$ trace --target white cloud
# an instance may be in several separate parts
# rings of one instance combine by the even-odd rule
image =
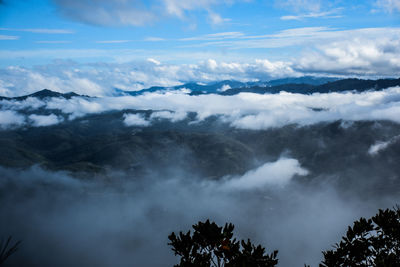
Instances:
[[[280,19],[283,20],[302,20],[308,18],[341,18],[342,16],[337,14],[338,10],[341,10],[339,9],[335,9],[337,10],[322,12],[315,12],[303,14],[295,15],[291,15],[281,16]]]
[[[139,114],[124,114],[123,116],[124,120],[124,124],[127,126],[144,126],[142,127],[150,126],[151,122],[147,120],[146,119],[143,115]]]
[[[94,70],[96,63],[88,66],[76,64],[76,69],[86,69],[80,71],[80,78],[86,78],[105,88],[113,86],[122,89],[136,90],[154,85],[175,85],[185,81],[206,81],[230,79],[244,80],[265,79],[280,77],[306,75],[317,73],[329,75],[372,76],[397,76],[399,72],[399,67],[400,28],[368,28],[348,30],[343,30],[324,27],[306,27],[300,28],[286,29],[273,34],[252,36],[239,32],[222,32],[180,39],[182,46],[178,49],[170,52],[123,49],[110,50],[100,49],[78,50],[55,49],[22,51],[0,50],[0,59],[7,60],[13,60],[21,57],[35,59],[75,58],[81,60],[101,61],[110,60],[110,54],[114,61],[122,64],[97,64],[98,70]],[[271,61],[266,59],[249,60],[249,56],[245,51],[256,48],[272,48],[295,47],[307,47],[307,49],[299,50],[289,59]],[[210,52],[197,47],[225,48],[229,52],[229,57],[217,52]],[[191,64],[160,64],[156,66],[147,61],[148,58],[156,58],[158,62],[191,62]],[[63,78],[64,74],[59,73],[57,78]],[[192,49],[181,49],[183,45]],[[195,47],[197,51],[191,51]],[[101,73],[102,77],[96,77]]]
[[[145,61],[122,64],[105,64],[82,65],[74,63],[62,62],[33,68],[11,67],[0,70],[0,91],[6,96],[18,96],[32,93],[45,88],[65,93],[72,91],[81,94],[96,96],[112,95],[115,88],[132,91],[155,86],[172,86],[191,81],[206,82],[232,79],[245,81],[261,79],[266,80],[272,77],[297,76],[290,64],[280,61],[274,62],[266,60],[256,60],[251,63],[229,62],[221,62],[211,59],[194,64],[183,64],[179,65],[165,64],[153,58],[149,58]]]
[[[148,58],[147,61],[155,64],[156,65],[161,65],[161,62],[153,58]]]
[[[0,127],[2,128],[6,128],[16,126],[20,126],[25,124],[25,117],[19,114],[14,111],[10,110],[0,110]]]
[[[378,76],[390,76],[400,72],[400,39],[380,36],[375,39],[369,39],[361,37],[356,37],[335,42],[328,44],[321,45],[313,52],[305,53],[295,68],[304,72],[313,72],[337,74],[348,74]],[[389,28],[386,36],[391,36]]]
[[[400,86],[380,91],[371,91],[360,93],[349,92],[343,93],[314,94],[310,95],[286,93],[260,95],[251,93],[243,93],[232,96],[208,95],[192,96],[178,92],[150,93],[134,97],[132,96],[64,99],[60,98],[55,98],[45,101],[29,98],[23,101],[0,101],[2,108],[16,111],[32,107],[40,107],[51,110],[55,109],[69,115],[70,119],[90,114],[114,110],[134,109],[139,110],[152,110],[156,112],[147,119],[142,114],[125,114],[124,119],[125,124],[129,125],[148,126],[156,119],[167,119],[173,121],[183,120],[188,112],[196,112],[198,122],[203,120],[212,115],[218,116],[220,120],[236,128],[257,130],[293,125],[305,126],[323,122],[330,122],[340,120],[347,121],[374,120],[388,120],[400,124]]]
[[[244,190],[252,190],[257,189],[261,190],[265,187],[282,187],[288,184],[294,175],[307,175],[308,171],[302,168],[298,160],[289,158],[282,158],[274,162],[266,163],[258,168],[254,170],[248,172],[242,176],[236,179],[231,177],[227,180],[223,186],[227,189]]]
[[[399,135],[397,136],[396,136],[387,141],[379,141],[374,144],[369,148],[368,152],[371,156],[375,156],[376,155],[383,150],[384,150],[390,146],[391,145],[399,141],[400,139],[400,135]]]
[[[115,88],[132,91],[155,86],[172,86],[191,81],[198,82],[208,82],[222,80],[238,80],[243,81],[266,80],[291,76],[314,75],[374,77],[396,77],[400,71],[400,28],[371,28],[341,31],[324,27],[309,27],[305,28],[288,29],[275,34],[260,36],[247,36],[240,32],[223,32],[183,39],[190,45],[194,40],[198,44],[213,44],[221,42],[233,49],[247,48],[278,47],[300,44],[307,44],[308,48],[299,55],[288,60],[278,60],[258,59],[252,60],[242,59],[227,61],[219,60],[201,53],[179,53],[178,55],[171,53],[170,57],[188,57],[193,61],[197,56],[204,60],[189,64],[169,64],[165,54],[156,54],[149,56],[141,51],[127,51],[119,50],[114,54],[126,60],[137,55],[144,57],[139,61],[119,63],[80,64],[68,61],[59,61],[52,64],[30,68],[17,67],[17,66],[0,69],[0,92],[6,93],[5,96],[15,96],[32,93],[45,88],[62,92],[74,91],[81,94],[102,96],[113,94]],[[61,55],[68,57],[103,57],[110,53],[105,50],[81,50],[65,50],[29,51],[25,53],[21,51],[0,51],[0,59],[6,60],[19,57],[28,57],[41,58],[49,56],[54,57]]]
[[[176,122],[184,120],[187,116],[187,112],[183,111],[156,111],[151,114],[150,119],[154,120],[155,119],[164,119],[168,120],[172,122]]]
[[[377,0],[376,5],[381,8],[388,12],[392,13],[395,12],[400,12],[400,0]]]
[[[222,87],[217,90],[217,91],[222,92],[226,91],[230,89],[232,89],[230,85],[224,84]]]
[[[325,27],[305,27],[301,28],[295,28],[283,30],[273,34],[259,35],[254,35],[228,36],[228,38],[208,38],[207,40],[208,35],[182,39],[185,40],[196,40],[201,41],[194,44],[188,43],[183,47],[224,47],[232,49],[268,48],[301,47],[307,47],[307,50],[324,45],[328,45],[342,41],[348,41],[359,40],[369,42],[378,42],[382,39],[400,40],[399,36],[400,32],[400,28],[392,28],[388,27],[384,28],[364,28],[348,30],[344,30]]]
[[[232,19],[225,18],[222,18],[221,15],[218,14],[214,12],[210,11],[209,12],[209,19],[210,23],[214,25],[218,25],[222,24],[226,22],[228,22]]]
[[[57,124],[63,121],[63,119],[53,114],[47,115],[42,115],[32,114],[27,118],[32,121],[32,125],[37,127],[44,126],[48,126]]]
[[[179,17],[184,17],[186,11],[192,11],[190,10],[200,9],[209,10],[212,5],[221,4],[225,3],[228,1],[220,0],[187,0],[183,1],[179,0],[162,0],[163,3],[168,14],[173,15]]]

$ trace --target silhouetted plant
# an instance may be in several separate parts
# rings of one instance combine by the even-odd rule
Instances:
[[[252,244],[250,240],[244,241],[239,241],[233,238],[233,234],[234,224],[227,224],[223,227],[219,227],[216,223],[207,221],[193,225],[194,232],[188,231],[186,234],[181,232],[176,236],[174,232],[168,237],[171,242],[169,244],[176,255],[180,256],[180,263],[174,267],[208,267],[212,266],[219,267],[245,267],[249,266],[256,267],[271,267],[276,266],[278,262],[277,255],[277,249],[270,254],[266,254],[265,248],[260,245],[256,246]]]
[[[400,266],[400,209],[397,207],[394,209],[379,210],[377,214],[370,219],[361,218],[357,221],[355,221],[353,227],[349,226],[346,235],[342,237],[341,243],[336,244],[334,250],[323,251],[324,259],[319,267],[348,266],[374,266],[391,267]]]
[[[12,237],[11,236],[6,240],[1,240],[0,243],[0,265],[2,265],[8,257],[15,253],[16,252],[21,241],[17,241],[14,245],[11,245],[11,241]]]

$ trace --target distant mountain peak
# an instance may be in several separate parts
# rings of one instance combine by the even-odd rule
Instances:
[[[5,100],[24,100],[30,97],[32,97],[40,99],[44,99],[48,98],[59,97],[67,99],[69,99],[73,97],[79,97],[77,96],[85,97],[89,97],[85,95],[80,95],[75,93],[75,92],[62,93],[50,90],[51,89],[43,89],[41,90],[31,94],[17,97],[0,97],[0,100],[4,99]]]

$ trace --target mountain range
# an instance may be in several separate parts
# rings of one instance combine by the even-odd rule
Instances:
[[[400,79],[389,79],[367,80],[354,78],[350,79],[325,78],[307,77],[302,77],[300,78],[290,78],[268,81],[270,82],[249,82],[245,83],[236,81],[222,81],[208,84],[188,83],[173,87],[153,87],[137,91],[130,91],[116,90],[116,95],[130,95],[134,96],[147,93],[158,92],[175,91],[184,89],[188,89],[188,93],[191,95],[211,94],[230,95],[234,95],[244,92],[248,92],[262,94],[270,93],[273,94],[283,91],[293,93],[307,94],[318,93],[340,92],[347,91],[355,91],[360,92],[370,90],[379,90],[400,85]]]
[[[227,80],[207,84],[203,84],[192,82],[177,86],[171,87],[152,87],[136,91],[126,91],[118,89],[114,89],[113,96],[122,96],[127,95],[136,96],[148,93],[161,93],[178,91],[192,95],[212,94],[227,95],[234,95],[245,92],[261,94],[276,94],[282,91],[292,93],[306,94],[319,93],[341,92],[350,91],[361,92],[371,90],[381,90],[389,87],[400,86],[400,78],[396,79],[387,79],[367,80],[354,78],[350,79],[325,78],[313,77],[302,77],[300,78],[289,78],[274,80],[266,82],[243,82]],[[0,100],[14,100],[19,101],[24,100],[30,97],[41,99],[56,97],[61,97],[67,99],[78,96],[83,97],[90,97],[86,95],[80,95],[73,92],[64,93],[56,92],[48,89],[44,89],[31,94],[15,97],[10,97],[0,96]]]

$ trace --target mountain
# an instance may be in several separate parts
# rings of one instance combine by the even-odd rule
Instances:
[[[262,82],[243,82],[228,80],[210,83],[211,84],[201,84],[192,82],[177,86],[171,87],[161,87],[157,86],[137,91],[124,91],[119,89],[115,89],[115,95],[130,95],[134,96],[141,95],[145,93],[175,91],[185,89],[190,90],[189,95],[195,95],[209,94],[232,95],[244,92],[249,92],[261,94],[269,93],[274,94],[283,91],[293,93],[307,94],[316,93],[341,92],[346,91],[356,91],[360,92],[368,90],[379,90],[400,85],[400,79],[382,79],[374,80],[352,79],[342,79],[326,77],[322,77],[304,76],[305,77],[279,79]]]
[[[190,83],[172,87],[162,87],[156,86],[137,91],[126,91],[118,89],[114,89],[114,96],[128,95],[135,96],[141,95],[147,93],[175,91],[186,89],[190,90],[187,94],[194,95],[210,94],[229,95],[234,95],[245,92],[261,94],[276,94],[282,91],[293,93],[306,94],[352,91],[361,92],[371,90],[381,90],[389,87],[400,86],[400,78],[396,79],[380,79],[376,80],[350,79],[345,79],[337,80],[334,78],[317,78],[308,76],[297,78],[288,78],[263,82],[243,82],[226,80],[208,84]],[[73,92],[65,93],[60,93],[46,89],[28,95],[16,97],[6,97],[0,96],[0,100],[15,100],[20,101],[32,97],[43,99],[55,97],[59,97],[67,99],[74,97],[90,97],[86,95],[80,95]]]
[[[279,79],[267,81],[249,82],[243,82],[232,80],[226,80],[204,84],[192,82],[177,86],[169,87],[164,87],[156,86],[141,90],[137,91],[127,91],[116,89],[115,90],[116,95],[130,95],[135,96],[140,95],[145,93],[158,92],[172,91],[185,89],[189,89],[191,95],[197,95],[204,94],[217,93],[224,94],[225,91],[232,89],[236,89],[240,88],[244,91],[249,90],[246,88],[254,88],[258,87],[262,88],[269,87],[286,85],[290,84],[297,85],[305,84],[310,85],[321,85],[330,82],[338,80],[337,78],[323,77],[303,76],[305,77]],[[278,90],[279,86],[276,90]]]
[[[321,85],[329,82],[333,82],[339,80],[339,78],[327,77],[322,77],[306,76],[302,76],[304,77],[292,78],[287,78],[272,80],[267,82],[267,85],[271,86],[275,86],[287,84],[302,84],[317,85]]]
[[[293,93],[307,94],[318,93],[340,92],[349,91],[354,91],[361,92],[371,90],[381,90],[389,87],[400,86],[400,79],[382,79],[374,80],[352,79],[344,79],[326,83],[321,85],[303,84],[285,84],[273,86],[265,87],[256,86],[252,87],[242,88],[238,88],[230,89],[218,94],[227,95],[233,95],[244,92],[249,92],[253,93],[264,94],[268,93],[273,94],[278,93],[282,91]]]
[[[354,90],[358,92],[361,92],[369,90],[381,90],[389,87],[400,86],[400,78],[396,79],[382,79],[374,80],[352,79],[345,79],[327,83],[316,87],[309,93],[317,92],[322,93],[350,91]]]
[[[161,175],[178,170],[210,179],[218,179],[227,175],[240,175],[267,162],[275,161],[287,154],[299,160],[300,165],[309,171],[309,175],[301,178],[302,182],[307,183],[327,177],[333,177],[338,186],[360,183],[357,187],[361,190],[373,185],[376,192],[395,190],[397,193],[400,188],[399,142],[395,141],[388,147],[372,157],[367,151],[379,140],[389,140],[400,132],[400,124],[389,122],[358,121],[343,128],[341,121],[322,123],[304,127],[292,125],[264,130],[242,130],[233,128],[227,123],[221,122],[217,117],[213,116],[201,122],[194,123],[197,114],[192,114],[185,120],[178,122],[171,122],[167,120],[154,121],[152,125],[147,127],[125,126],[122,119],[124,112],[137,113],[151,117],[151,111],[125,110],[89,115],[73,120],[46,127],[4,129],[0,131],[0,166],[12,168],[26,168],[37,164],[52,170],[65,170],[77,174],[82,173],[91,176],[96,173],[103,173],[109,170],[119,170],[132,173],[132,177],[139,177],[149,172],[159,171]]]
[[[236,81],[227,80],[223,81],[214,82],[209,84],[204,84],[192,82],[177,86],[170,87],[166,87],[154,86],[149,88],[136,91],[125,91],[116,89],[116,93],[119,93],[125,95],[137,96],[145,93],[160,92],[171,91],[175,91],[179,90],[186,89],[190,90],[193,95],[199,94],[216,93],[221,92],[224,88],[239,88],[246,87],[247,83]]]
[[[59,97],[67,99],[71,99],[70,98],[79,96],[84,97],[89,97],[85,95],[80,95],[73,92],[63,93],[56,92],[48,89],[44,89],[42,90],[41,90],[32,94],[16,97],[6,97],[0,96],[0,100],[15,100],[19,101],[24,100],[30,97],[38,98],[39,99],[43,99],[55,97]]]

